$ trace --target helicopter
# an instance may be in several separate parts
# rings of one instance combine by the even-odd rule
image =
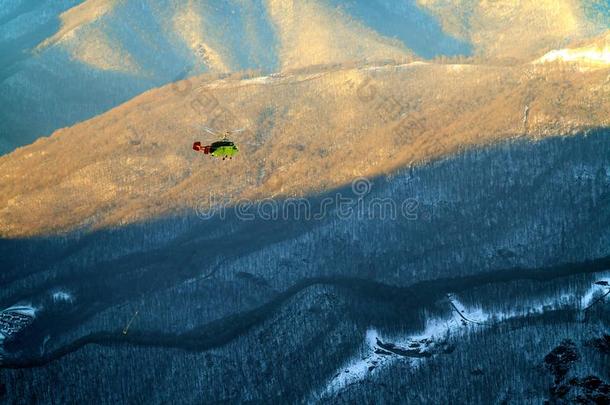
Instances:
[[[210,145],[205,146],[199,141],[193,143],[193,150],[217,158],[222,157],[223,161],[228,158],[231,159],[238,154],[239,150],[236,144],[228,139],[230,135],[244,131],[246,129],[239,129],[237,130],[225,131],[221,140],[214,142]],[[207,127],[203,127],[205,131],[215,136],[220,137],[219,132]]]

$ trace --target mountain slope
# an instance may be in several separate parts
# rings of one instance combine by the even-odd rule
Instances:
[[[281,40],[281,48],[279,52],[282,70],[300,68],[315,65],[322,65],[334,62],[338,63],[357,60],[369,60],[376,61],[385,59],[398,60],[406,60],[411,54],[401,42],[385,39],[372,30],[339,12],[312,1],[295,2],[283,0],[269,0],[269,14],[275,23]]]
[[[425,380],[445,388],[479,377],[462,371],[477,369],[506,383],[480,394],[486,404],[509,388],[517,398],[535,393],[536,397],[548,394],[547,379],[535,365],[565,336],[584,341],[598,337],[608,328],[607,306],[601,304],[585,315],[582,304],[600,296],[603,287],[592,283],[607,278],[610,261],[610,169],[608,128],[568,137],[551,137],[535,143],[525,139],[468,151],[434,163],[374,179],[366,194],[358,187],[333,190],[324,195],[307,199],[314,208],[338,193],[351,200],[352,214],[346,216],[338,205],[327,206],[326,214],[314,220],[291,216],[274,220],[258,217],[248,221],[231,213],[206,220],[188,216],[63,237],[0,240],[0,250],[5,267],[1,277],[0,308],[27,303],[36,310],[36,320],[2,344],[3,399],[42,397],[51,379],[68,387],[53,397],[66,402],[79,402],[92,394],[101,402],[166,402],[172,396],[187,402],[262,401],[266,398],[341,401],[340,395],[380,395],[390,401],[397,391],[409,397],[443,395],[439,387],[415,392],[408,382]],[[583,350],[581,363],[574,366],[574,373],[599,373],[608,365],[595,350]],[[374,208],[375,202],[417,201],[416,210],[394,216]],[[482,383],[476,379],[474,388],[449,390],[456,402],[470,402]],[[351,366],[363,359],[372,361],[348,385],[334,384],[340,376],[357,371]],[[428,347],[425,355],[415,356],[409,348],[416,338]],[[516,368],[498,367],[497,358],[519,357]],[[462,308],[475,323],[453,322]],[[439,363],[459,372],[437,372]],[[103,375],[105,384],[94,383]]]
[[[13,237],[68,230],[84,226],[112,226],[217,204],[240,199],[307,195],[345,184],[359,176],[374,176],[474,145],[486,144],[512,136],[567,135],[578,129],[609,125],[607,68],[589,72],[567,71],[558,65],[530,65],[516,68],[463,65],[410,64],[406,65],[332,70],[243,80],[231,79],[210,82],[203,77],[150,91],[100,116],[55,134],[0,158],[0,234]],[[191,151],[192,142],[214,140],[200,129],[204,125],[221,128],[249,128],[234,139],[243,149],[237,159],[227,162],[208,159]],[[231,182],[218,180],[230,175]]]
[[[278,15],[276,10],[286,11],[281,2],[227,0],[221,2],[199,1],[174,2],[169,0],[149,1],[90,0],[34,3],[23,0],[21,8],[17,8],[0,20],[0,50],[6,50],[0,59],[0,100],[4,108],[0,112],[0,153],[4,153],[60,128],[97,115],[149,89],[190,75],[241,71],[251,69],[268,72],[320,63],[327,64],[366,59],[403,59],[411,55],[405,45],[396,40],[383,37],[372,28],[356,23],[347,15],[342,15],[321,1],[298,2],[292,15]],[[304,38],[304,20],[313,37]],[[314,49],[306,47],[318,40]]]
[[[473,44],[474,53],[485,59],[526,61],[539,57],[551,49],[560,48],[571,42],[593,36],[608,28],[609,18],[589,11],[598,3],[604,3],[599,1],[553,0],[498,1],[453,0],[417,0],[417,2],[439,18],[444,29],[456,37]]]
[[[541,63],[559,61],[578,64],[585,67],[605,67],[610,65],[610,31],[607,31],[606,33],[590,43],[580,45],[562,49],[551,51],[535,61]]]
[[[593,12],[596,1],[520,2],[518,6],[503,6],[498,2],[475,4],[477,2],[360,0],[259,0],[247,2],[242,0],[205,1],[137,0],[77,0],[45,1],[19,0],[8,4],[0,18],[0,101],[0,153],[5,153],[62,127],[69,126],[102,113],[149,89],[193,75],[205,73],[221,74],[251,70],[267,73],[319,65],[333,65],[341,63],[392,61],[397,62],[440,56],[476,55],[485,61],[528,61],[540,57],[552,49],[562,48],[566,42],[590,37],[607,28],[607,18],[599,11]]]

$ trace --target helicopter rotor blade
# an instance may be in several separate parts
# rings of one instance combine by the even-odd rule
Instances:
[[[216,131],[208,127],[204,126],[203,129],[207,132],[213,135],[218,136],[219,136],[219,133]]]
[[[241,141],[238,141],[240,145],[244,145],[250,148],[258,149],[259,148],[263,146],[263,142],[249,141],[251,142],[247,141],[239,140]]]
[[[250,130],[246,127],[232,130],[223,131],[219,131],[209,127],[203,125],[203,129],[207,132],[217,137],[221,137],[226,138],[231,135],[239,133],[247,132],[251,134]],[[249,141],[237,139],[237,143],[248,146],[248,147],[257,149],[262,146],[263,142],[258,141],[254,140]]]

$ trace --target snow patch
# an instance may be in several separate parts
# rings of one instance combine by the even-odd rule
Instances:
[[[333,394],[350,385],[356,383],[365,379],[369,373],[374,372],[375,369],[393,360],[390,356],[383,355],[378,353],[378,348],[377,343],[379,340],[379,333],[374,329],[368,329],[365,336],[364,345],[364,349],[365,355],[359,357],[355,357],[347,362],[344,366],[339,369],[322,392],[314,397],[318,398],[323,397]]]
[[[433,318],[427,321],[424,330],[420,333],[397,339],[389,339],[381,338],[376,330],[372,328],[367,330],[364,341],[364,355],[354,357],[338,370],[334,376],[320,393],[314,394],[315,398],[331,396],[350,385],[366,379],[369,375],[397,361],[408,361],[413,368],[422,364],[425,358],[429,357],[443,350],[444,344],[451,335],[463,333],[466,326],[479,327],[492,317],[479,308],[469,309],[460,302],[455,295],[449,293],[448,298],[451,305],[454,309],[451,316],[446,318]]]
[[[71,293],[64,291],[57,291],[52,294],[52,298],[54,303],[70,303],[74,302],[74,298]]]
[[[587,47],[571,49],[568,48],[564,49],[554,50],[549,52],[534,62],[538,64],[559,61],[577,63],[582,63],[596,65],[604,65],[602,66],[610,65],[610,46],[601,47],[591,46],[592,47]]]
[[[484,312],[481,308],[467,309],[466,306],[461,303],[454,294],[447,294],[448,299],[451,305],[454,310],[454,320],[464,325],[471,324],[483,324],[487,322],[491,319],[491,315]]]
[[[242,84],[250,85],[255,84],[267,84],[276,81],[277,81],[282,78],[273,77],[269,76],[262,76],[253,78],[250,79],[246,79],[242,80]]]
[[[15,313],[28,316],[35,319],[36,315],[37,309],[33,307],[30,305],[15,305],[1,311],[0,314],[9,313]]]
[[[593,304],[605,294],[610,290],[610,275],[601,278],[589,288],[582,298],[580,302],[581,308],[585,309]]]
[[[473,328],[479,328],[491,325],[498,322],[537,313],[543,313],[548,310],[571,304],[576,305],[580,299],[572,293],[564,293],[559,296],[552,296],[540,300],[536,303],[524,306],[518,310],[507,312],[498,311],[488,312],[478,307],[468,307],[461,302],[455,294],[447,294],[447,299],[452,311],[450,316],[442,318],[432,318],[428,319],[422,332],[398,339],[387,339],[380,337],[378,331],[372,328],[368,329],[365,337],[361,356],[355,356],[337,370],[324,389],[313,394],[314,399],[331,397],[346,387],[359,382],[368,378],[379,370],[397,361],[408,361],[411,367],[415,368],[423,364],[426,358],[442,352],[448,348],[447,343],[450,337],[463,335]],[[582,309],[592,303],[604,293],[610,291],[610,273],[594,284],[581,299]]]
[[[30,305],[15,305],[0,311],[0,365],[3,361],[5,352],[3,343],[7,339],[13,336],[30,325],[36,317],[36,309]]]

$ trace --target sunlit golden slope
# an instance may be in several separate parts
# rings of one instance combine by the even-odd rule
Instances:
[[[143,75],[149,74],[138,60],[147,58],[146,53],[157,51],[156,47],[172,45],[190,50],[194,66],[201,65],[214,72],[231,72],[243,69],[243,64],[238,60],[243,50],[231,48],[236,45],[232,40],[231,15],[225,15],[220,20],[215,12],[213,2],[201,2],[190,0],[179,2],[164,1],[157,4],[152,2],[139,6],[145,8],[152,18],[151,22],[145,23],[145,17],[134,14],[139,11],[135,0],[87,0],[79,5],[65,12],[60,16],[61,26],[57,33],[43,41],[36,49],[40,52],[54,46],[69,53],[72,59],[96,69]],[[251,54],[278,54],[279,70],[356,61],[378,61],[383,60],[404,61],[412,59],[412,54],[400,41],[384,37],[368,27],[318,0],[265,0],[263,9],[246,2],[236,2],[240,15],[239,26],[247,32],[247,40],[258,49],[248,49]],[[276,30],[277,38],[260,37],[256,19],[268,14]],[[127,51],[128,43],[133,40],[129,33],[139,35],[141,43],[137,50]],[[273,49],[276,40],[281,49]]]
[[[130,39],[118,35],[110,22],[116,25],[116,21],[123,21],[127,29],[133,29],[145,38],[143,51],[152,52],[163,42],[154,37],[160,32],[145,32],[136,24],[129,24],[129,20],[137,21],[138,15],[131,15],[120,9],[123,4],[117,0],[87,0],[79,5],[68,10],[60,16],[61,26],[57,33],[43,41],[36,49],[40,52],[54,46],[66,51],[70,54],[73,60],[78,61],[96,69],[136,74],[150,74],[142,69],[137,60],[140,55],[133,55],[124,49],[124,42]],[[178,37],[192,53],[193,60],[215,72],[223,72],[239,70],[239,66],[230,66],[217,48],[210,44],[206,37],[210,30],[217,30],[218,27],[206,24],[205,17],[193,0],[189,0],[171,5],[159,6],[156,17],[163,28],[165,37]]]
[[[331,9],[316,0],[268,0],[269,12],[280,33],[281,48],[280,52],[281,68],[285,70],[315,65],[322,65],[335,62],[392,60],[399,61],[412,58],[412,54],[398,41],[385,38],[335,9]]]
[[[434,65],[421,62],[398,66],[364,67],[241,80],[234,79],[206,82],[205,77],[153,90],[98,117],[61,131],[0,158],[0,235],[15,237],[67,230],[88,225],[96,227],[122,224],[210,204],[211,194],[219,202],[229,198],[305,195],[346,184],[358,176],[374,176],[464,148],[518,136],[538,137],[567,134],[582,128],[610,125],[610,69],[588,71],[566,70],[564,65],[547,64],[508,68],[461,65]],[[193,140],[211,141],[215,140],[200,129],[204,124],[225,128],[247,127],[249,131],[235,137],[242,153],[232,161],[215,160],[191,151]]]
[[[227,56],[222,54],[222,50],[216,49],[209,43],[205,37],[207,32],[216,28],[213,25],[205,23],[204,18],[196,8],[193,0],[188,0],[183,6],[179,7],[173,18],[173,28],[177,34],[181,37],[193,54],[199,56],[199,62],[208,66],[212,71],[219,72],[228,72],[234,70],[239,70],[237,65],[231,66]]]
[[[97,69],[136,74],[150,74],[144,66],[147,53],[158,51],[159,46],[185,47],[189,51],[194,65],[207,68],[194,71],[199,73],[208,70],[216,72],[238,71],[248,64],[242,59],[244,49],[233,49],[240,46],[235,27],[243,28],[248,44],[241,43],[251,55],[272,55],[278,59],[274,71],[357,61],[413,61],[413,52],[397,39],[385,37],[348,13],[349,7],[336,8],[324,0],[265,0],[258,6],[246,1],[236,0],[227,5],[234,8],[229,12],[211,2],[189,0],[178,2],[167,0],[139,3],[134,0],[87,0],[60,15],[61,26],[57,33],[41,43],[37,49],[41,51],[56,46],[70,54],[72,59]],[[538,58],[552,50],[564,48],[575,41],[592,37],[608,26],[607,15],[592,11],[600,8],[594,0],[416,0],[419,6],[436,17],[446,32],[471,44],[475,55],[488,61],[528,61]],[[261,25],[273,24],[273,34],[265,33]],[[132,34],[140,37],[138,46],[129,45]],[[269,59],[258,64],[268,68]]]
[[[485,0],[418,0],[419,4],[426,8],[440,19],[445,29],[454,35],[472,42],[477,55],[491,59],[528,61],[540,56],[552,49],[561,48],[571,41],[594,35],[599,28],[587,19],[583,9],[583,2],[578,0],[505,0],[501,1]]]

